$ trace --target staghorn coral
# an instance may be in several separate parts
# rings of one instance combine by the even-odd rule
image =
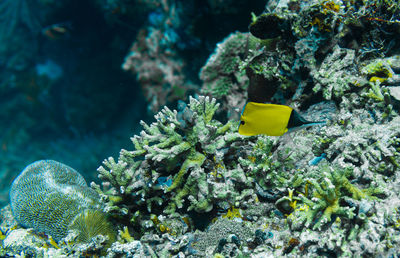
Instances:
[[[253,196],[252,191],[241,191],[247,188],[251,188],[251,181],[235,163],[236,153],[245,138],[236,133],[237,125],[231,122],[223,124],[212,118],[219,106],[215,100],[208,97],[201,96],[197,99],[190,97],[190,102],[187,106],[183,105],[180,112],[172,111],[166,107],[155,116],[156,121],[150,125],[141,122],[144,129],[139,136],[131,138],[135,147],[133,151],[122,150],[118,162],[109,157],[98,170],[105,187],[102,191],[99,186],[93,185],[100,194],[106,205],[105,211],[120,215],[127,216],[136,221],[141,213],[148,214],[144,217],[149,218],[149,213],[156,213],[175,214],[175,212],[185,212],[193,210],[197,212],[209,212],[215,207],[229,208],[229,203],[246,196]],[[171,183],[162,183],[164,180]]]
[[[67,235],[69,230],[78,230],[78,241],[85,241],[99,234],[108,235],[112,241],[113,232],[107,221],[104,214],[100,212],[100,206],[97,193],[86,185],[84,178],[76,171],[70,167],[56,161],[50,160],[42,160],[33,163],[26,167],[18,177],[14,181],[11,187],[10,194],[10,201],[13,214],[18,223],[25,227],[33,228],[39,232],[43,232],[53,237],[54,241],[59,241]]]

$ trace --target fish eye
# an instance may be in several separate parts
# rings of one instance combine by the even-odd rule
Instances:
[[[241,121],[240,124],[243,125],[246,123],[243,121]]]

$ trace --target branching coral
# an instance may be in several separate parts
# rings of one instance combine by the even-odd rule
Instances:
[[[366,86],[367,81],[357,76],[357,72],[355,64],[355,51],[350,49],[343,49],[339,47],[335,47],[332,54],[325,59],[321,66],[313,75],[315,81],[314,92],[322,91],[324,98],[329,100],[333,98],[340,98],[345,92],[349,92],[354,87]]]
[[[310,198],[306,193],[299,196],[299,199],[303,204],[295,204],[294,211],[288,218],[293,227],[297,229],[297,223],[301,224],[305,222],[305,226],[308,227],[312,226],[314,230],[331,221],[332,215],[342,216],[351,219],[355,216],[354,211],[355,207],[341,206],[340,201],[351,196],[354,200],[359,200],[366,197],[366,194],[358,188],[349,182],[348,178],[352,171],[347,169],[330,169],[326,167],[322,169],[322,174],[318,179],[312,178],[305,179],[310,186],[311,184]],[[323,214],[321,216],[317,215],[321,213]]]
[[[353,119],[350,126],[354,127],[349,131],[343,126],[334,126],[330,128],[324,128],[325,135],[322,137],[326,140],[333,139],[329,146],[325,151],[328,158],[341,164],[347,163],[366,171],[378,172],[386,176],[391,176],[395,171],[399,169],[400,157],[397,138],[399,137],[398,125],[400,121],[398,116],[386,124],[375,124],[366,110],[361,113],[355,113],[359,118],[364,120],[364,123],[359,123],[357,119]]]
[[[249,144],[252,148],[249,152],[246,158],[239,157],[239,162],[246,171],[250,177],[254,178],[257,183],[264,189],[287,186],[290,175],[288,172],[294,165],[294,161],[291,159],[289,150],[281,151],[282,150],[277,151],[278,143],[277,139],[266,136],[259,136],[255,143],[249,142]]]
[[[135,220],[139,217],[141,212],[158,214],[162,211],[169,214],[174,214],[178,209],[184,212],[192,210],[199,212],[209,212],[215,205],[229,207],[229,202],[233,203],[236,197],[242,197],[253,193],[241,190],[250,186],[251,182],[236,164],[234,158],[243,138],[236,132],[237,126],[231,122],[223,124],[212,118],[219,106],[214,98],[202,97],[196,99],[191,97],[188,105],[183,104],[180,112],[172,111],[166,107],[155,116],[156,121],[149,125],[144,122],[140,122],[144,129],[139,136],[131,138],[135,147],[133,151],[122,150],[117,163],[111,158],[104,161],[103,166],[98,169],[100,177],[110,189],[101,191],[99,186],[94,186],[102,196],[107,206],[106,210],[121,215],[126,215]]]

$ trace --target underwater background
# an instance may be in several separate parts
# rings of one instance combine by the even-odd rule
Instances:
[[[130,145],[129,137],[140,131],[139,121],[148,119],[165,104],[174,105],[177,99],[187,100],[187,90],[194,92],[200,88],[199,70],[213,50],[216,44],[232,31],[239,30],[246,31],[251,12],[261,12],[266,4],[262,0],[248,4],[244,1],[232,1],[228,4],[209,1],[126,1],[85,1],[11,0],[0,2],[0,98],[1,120],[0,206],[7,204],[9,188],[13,179],[27,165],[38,159],[53,159],[68,164],[82,173],[89,182],[98,180],[96,170],[104,158],[117,155],[120,149]],[[161,56],[168,51],[175,56],[167,57],[175,66],[173,72],[177,78],[160,84],[148,93],[141,91],[153,82],[139,82],[137,73],[157,73],[157,66],[165,65],[157,53],[145,53],[137,59],[137,70],[123,68],[124,59],[132,45],[148,37],[147,33],[155,30],[165,34],[147,47],[151,48],[162,44]],[[171,93],[171,86],[178,87]]]
[[[57,257],[335,257],[400,257],[400,5],[392,0],[96,0],[0,0],[0,256]],[[304,120],[321,123],[312,126],[296,128],[279,137],[265,135],[263,113],[242,113],[248,101],[286,105],[297,111]],[[254,118],[256,136],[245,136],[238,133],[239,123],[245,118]],[[273,124],[285,115],[278,112],[268,123]]]

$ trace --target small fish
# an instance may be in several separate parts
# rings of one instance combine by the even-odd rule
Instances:
[[[67,37],[69,35],[71,28],[71,24],[68,22],[62,22],[64,23],[59,23],[50,25],[43,28],[42,30],[42,34],[48,38],[52,40],[56,40]]]
[[[309,166],[315,166],[319,164],[322,160],[326,159],[326,154],[324,153],[322,153],[321,156],[316,157],[310,160],[308,163]]]
[[[300,116],[300,114],[290,107],[285,105],[259,103],[253,102],[248,102],[244,108],[240,120],[241,120],[238,131],[242,135],[250,136],[263,134],[271,136],[280,136],[289,131],[294,131],[306,127],[316,125],[325,124],[325,121],[312,122],[307,120]]]

